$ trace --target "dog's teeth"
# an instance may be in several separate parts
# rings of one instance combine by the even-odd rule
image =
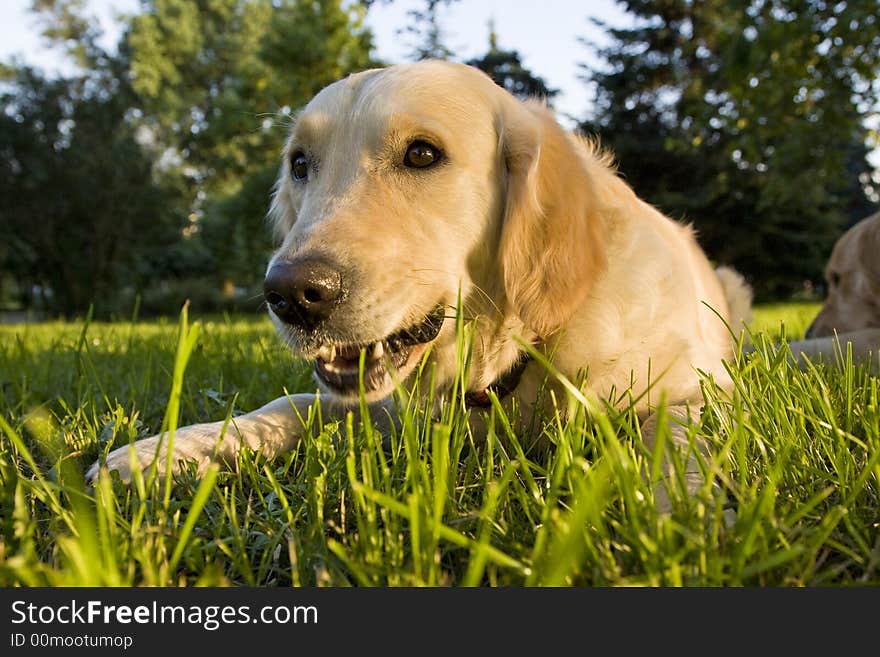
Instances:
[[[336,359],[337,355],[337,349],[336,345],[324,345],[318,350],[317,354],[318,358],[319,358],[326,363],[331,363]]]
[[[375,343],[372,350],[372,356],[371,356],[373,360],[377,360],[381,358],[384,354],[384,346],[381,340]]]

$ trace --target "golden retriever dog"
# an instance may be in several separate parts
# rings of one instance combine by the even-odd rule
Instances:
[[[846,343],[851,343],[854,358],[862,362],[880,353],[880,211],[858,222],[841,236],[835,244],[825,270],[825,277],[828,284],[828,294],[823,307],[806,332],[806,339],[789,345],[794,355],[803,358],[833,360],[839,344],[845,354]]]
[[[323,89],[296,118],[286,146],[270,212],[280,245],[267,267],[264,296],[280,336],[302,358],[311,360],[325,415],[345,413],[359,402],[361,384],[368,403],[388,409],[396,386],[405,386],[420,363],[432,370],[439,397],[459,375],[456,312],[462,310],[473,348],[466,386],[472,415],[487,405],[489,392],[514,398],[525,419],[534,412],[538,390],[547,377],[545,366],[528,356],[525,344],[544,354],[571,381],[585,380],[583,394],[625,405],[633,398],[646,417],[662,396],[676,407],[702,400],[699,369],[723,385],[730,380],[722,362],[734,352],[731,328],[738,330],[750,307],[750,290],[733,270],[714,271],[688,227],[674,222],[637,197],[594,143],[565,131],[541,102],[520,102],[473,67],[429,60],[354,74]],[[158,436],[115,449],[105,464],[128,478],[130,458],[146,466],[158,456],[160,471],[183,460],[233,462],[242,443],[271,456],[293,448],[304,432],[302,422],[316,394],[296,394],[280,398],[231,422],[224,437],[222,421],[177,429],[170,461]]]

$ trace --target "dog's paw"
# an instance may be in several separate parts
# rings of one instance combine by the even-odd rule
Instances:
[[[132,467],[133,463],[143,470],[148,469],[156,455],[156,449],[160,436],[154,437],[138,441],[132,444],[119,447],[108,454],[105,461],[97,461],[89,467],[85,474],[86,481],[90,484],[94,483],[102,469],[117,472],[124,483],[130,483],[132,474]],[[166,453],[164,449],[161,450],[158,465],[160,475],[164,475],[164,466],[163,459]],[[132,461],[132,451],[134,457]]]
[[[120,447],[110,452],[104,462],[97,461],[87,470],[85,476],[88,483],[93,483],[104,468],[110,471],[116,471],[124,482],[130,483],[132,475],[132,465],[138,466],[145,472],[155,461],[160,480],[166,476],[169,465],[167,446],[168,439],[167,434],[161,434]],[[210,463],[218,454],[218,447],[221,436],[222,422],[189,426],[178,429],[175,435],[170,464],[172,476],[178,473],[182,462],[195,462],[198,475],[202,475]]]

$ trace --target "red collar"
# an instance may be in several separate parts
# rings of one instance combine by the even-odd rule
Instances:
[[[491,404],[490,391],[494,393],[498,399],[502,399],[513,392],[517,386],[525,369],[532,359],[531,355],[522,351],[520,356],[512,368],[484,389],[465,392],[465,405],[469,408],[488,408]]]

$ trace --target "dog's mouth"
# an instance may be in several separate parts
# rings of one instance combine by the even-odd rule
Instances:
[[[391,373],[407,374],[406,370],[416,362],[431,341],[438,336],[445,318],[445,308],[440,304],[422,322],[402,329],[380,340],[364,344],[325,344],[317,352],[314,367],[318,379],[339,395],[357,394],[361,384],[360,362],[362,351],[364,361],[362,378],[364,391],[368,393],[388,386]]]

